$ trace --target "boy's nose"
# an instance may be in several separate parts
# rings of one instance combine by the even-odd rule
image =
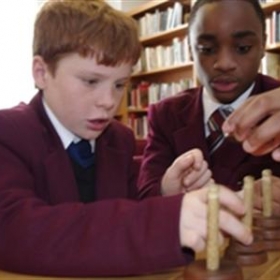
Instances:
[[[215,70],[226,71],[231,71],[235,69],[236,67],[236,61],[234,58],[234,57],[230,51],[222,50],[217,55],[213,66]]]
[[[97,102],[98,106],[103,107],[107,109],[110,109],[114,107],[116,101],[114,97],[114,91],[111,89],[105,89],[99,96]]]

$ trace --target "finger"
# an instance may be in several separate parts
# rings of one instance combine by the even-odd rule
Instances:
[[[266,143],[259,147],[255,147],[251,146],[249,142],[248,141],[244,141],[243,144],[243,148],[246,152],[256,156],[259,156],[267,154],[271,152],[279,146],[278,141],[279,140],[274,139],[271,141]]]
[[[203,152],[202,154],[201,150],[197,149],[193,149],[192,152],[193,158],[194,156],[193,168],[197,170],[201,169],[202,165],[204,161]]]
[[[195,183],[198,179],[204,175],[204,173],[206,173],[208,169],[208,165],[206,161],[203,161],[201,165],[201,168],[197,170],[195,169],[193,169],[183,177],[183,184],[185,187],[189,187]],[[209,172],[207,174],[211,173],[210,172],[210,169]]]
[[[250,135],[247,136],[246,140],[243,145],[244,150],[250,153],[258,154],[259,155],[271,152],[275,149],[280,145],[280,136],[279,127],[280,117],[280,113],[278,113],[274,115],[267,119],[256,127],[255,129],[251,130]]]
[[[194,231],[188,231],[186,234],[186,240],[188,240],[186,246],[193,249],[196,252],[201,252],[206,249],[207,239],[207,237],[198,235],[196,231],[192,230]],[[218,235],[218,242],[221,247],[224,243],[224,239],[225,240],[224,236],[219,230]]]
[[[180,239],[183,245],[194,249],[200,251],[205,247],[204,241],[206,236],[207,230],[207,224],[206,220],[207,214],[207,209],[206,204],[201,201],[200,196],[207,192],[207,190],[199,190],[186,194],[183,199],[181,211],[180,232]]]
[[[239,196],[239,195],[228,188],[222,185],[219,185],[219,201],[221,208],[226,208],[230,210],[230,212],[234,213],[234,214],[239,216],[244,215],[245,211],[245,207],[243,201]],[[207,198],[208,190],[208,186],[205,188],[203,188],[197,191],[200,191],[200,198],[203,203],[207,204],[208,196]]]
[[[219,223],[221,230],[222,230],[233,237],[240,242],[246,245],[248,245],[252,242],[253,238],[253,237],[250,230],[238,219],[227,211],[224,211],[222,208],[219,214],[220,223]]]
[[[223,130],[227,133],[231,133],[235,136],[237,140],[242,141],[251,133],[251,130],[265,118],[273,113],[275,114],[275,110],[278,110],[279,105],[275,101],[275,94],[279,95],[279,93],[272,92],[265,95],[260,95],[252,97],[246,100],[246,101],[241,107],[236,110],[228,117],[223,126]]]
[[[206,246],[206,240],[205,236],[202,236],[198,234],[196,230],[187,230],[185,234],[185,240],[187,240],[185,246],[191,248],[196,252],[200,252],[204,250]]]
[[[244,197],[244,190],[242,189],[236,192],[236,193],[240,199],[241,198],[243,201]]]
[[[188,191],[192,191],[192,190],[200,188],[206,186],[210,181],[212,174],[212,173],[209,169],[205,171],[203,175],[199,177],[196,181],[192,183],[188,189]]]
[[[280,148],[276,148],[272,153],[272,158],[276,161],[280,162]]]
[[[219,199],[221,205],[219,215],[219,221],[220,229],[229,234],[239,241],[244,244],[250,244],[253,239],[252,235],[250,231],[235,215],[244,215],[245,209],[243,202],[237,194],[225,187],[221,186],[219,190]]]
[[[225,207],[229,209],[230,211],[236,215],[243,215],[245,212],[245,208],[242,200],[236,193],[229,189],[223,186],[220,186],[219,191],[219,199],[221,207]]]
[[[256,110],[251,110],[254,105],[254,100],[248,98],[241,107],[237,109],[227,118],[223,124],[222,128],[225,133],[229,133],[234,135],[235,136],[237,140],[242,141],[250,130],[258,121],[259,116],[259,112]],[[261,118],[263,117],[262,115]]]
[[[189,154],[184,154],[178,157],[173,163],[170,168],[171,174],[170,174],[172,178],[176,178],[176,179],[184,175],[184,173],[188,173],[191,171],[189,170],[193,165],[195,160],[193,155],[191,153]]]

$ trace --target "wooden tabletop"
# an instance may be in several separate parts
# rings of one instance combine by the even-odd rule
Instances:
[[[242,268],[244,280],[280,280],[280,252],[268,252],[268,261],[262,265],[256,266],[250,266]],[[158,274],[144,276],[120,278],[118,279],[135,280],[184,280],[183,275],[183,268],[176,269]],[[80,279],[82,278],[48,277],[36,276],[22,275],[11,273],[3,271],[0,271],[0,280],[62,280],[71,280]],[[118,278],[83,278],[81,279],[85,280],[112,280]]]

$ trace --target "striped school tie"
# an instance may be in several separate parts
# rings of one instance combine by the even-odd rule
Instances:
[[[211,155],[221,146],[225,139],[223,132],[221,128],[222,125],[225,119],[233,112],[233,108],[229,106],[222,106],[224,107],[220,107],[213,112],[209,119],[207,123],[210,133],[206,140],[208,145],[209,153]]]

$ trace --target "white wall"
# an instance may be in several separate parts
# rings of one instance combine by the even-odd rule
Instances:
[[[107,2],[115,8],[118,9],[125,11],[127,11],[140,5],[147,2],[152,1],[150,0],[106,0],[106,2]]]
[[[116,9],[117,9],[121,10],[121,6],[122,4],[120,0],[105,0],[106,2],[110,4],[110,5]]]
[[[34,94],[35,90],[34,88],[31,69],[32,53],[33,24],[37,7],[36,0],[14,0],[10,1],[5,1],[1,7],[0,12],[0,32],[1,36],[0,71],[0,108],[6,108],[17,104],[21,101],[29,101]]]
[[[0,12],[0,28],[1,40],[0,51],[1,49],[0,58],[0,109],[10,107],[16,105],[21,101],[28,102],[36,92],[33,81],[32,74],[32,50],[33,26],[36,14],[40,6],[46,0],[6,0],[1,7]],[[150,0],[107,0],[115,9],[127,10]]]

